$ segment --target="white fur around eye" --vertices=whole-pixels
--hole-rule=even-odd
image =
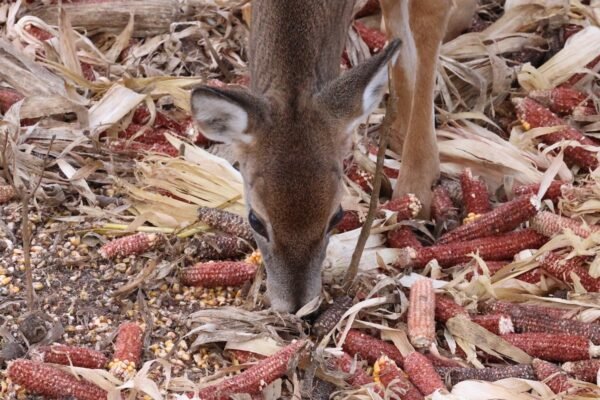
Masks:
[[[240,106],[233,102],[208,95],[198,94],[193,97],[192,103],[193,109],[193,114],[199,125],[202,131],[209,139],[226,143],[237,141],[248,143],[252,140],[252,136],[245,133],[248,127],[248,113]]]

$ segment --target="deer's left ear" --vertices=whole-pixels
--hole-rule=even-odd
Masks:
[[[398,38],[389,43],[385,50],[362,64],[355,67],[330,83],[317,95],[317,100],[336,117],[347,123],[350,129],[373,112],[381,100],[388,86],[388,62],[395,63],[399,55],[401,42]]]

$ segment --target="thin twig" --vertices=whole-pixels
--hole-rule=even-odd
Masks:
[[[384,126],[380,134],[379,146],[372,192],[368,212],[364,224],[362,228],[348,269],[344,278],[344,290],[349,291],[353,284],[358,273],[359,263],[363,253],[366,243],[371,231],[371,226],[374,220],[379,203],[379,195],[381,187],[385,154],[387,148],[390,130],[389,126]]]

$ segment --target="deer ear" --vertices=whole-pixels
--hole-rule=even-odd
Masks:
[[[236,142],[249,143],[252,139],[251,132],[257,124],[264,120],[266,113],[266,103],[246,90],[236,89],[220,89],[201,85],[193,90],[191,96],[191,104],[192,114],[203,134],[211,140],[226,143],[232,143]]]
[[[317,95],[318,101],[326,107],[336,117],[347,123],[349,130],[353,129],[358,123],[366,118],[377,106],[381,100],[388,86],[388,62],[396,63],[400,50],[401,41],[397,39],[390,42],[385,50],[362,64],[355,67],[330,83]]]

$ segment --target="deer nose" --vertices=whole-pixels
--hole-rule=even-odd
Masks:
[[[312,266],[304,266],[300,268],[284,268],[278,270],[276,266],[271,269],[267,264],[267,295],[270,301],[272,310],[283,312],[295,312],[320,294],[321,286],[321,273],[320,268],[315,268]]]

